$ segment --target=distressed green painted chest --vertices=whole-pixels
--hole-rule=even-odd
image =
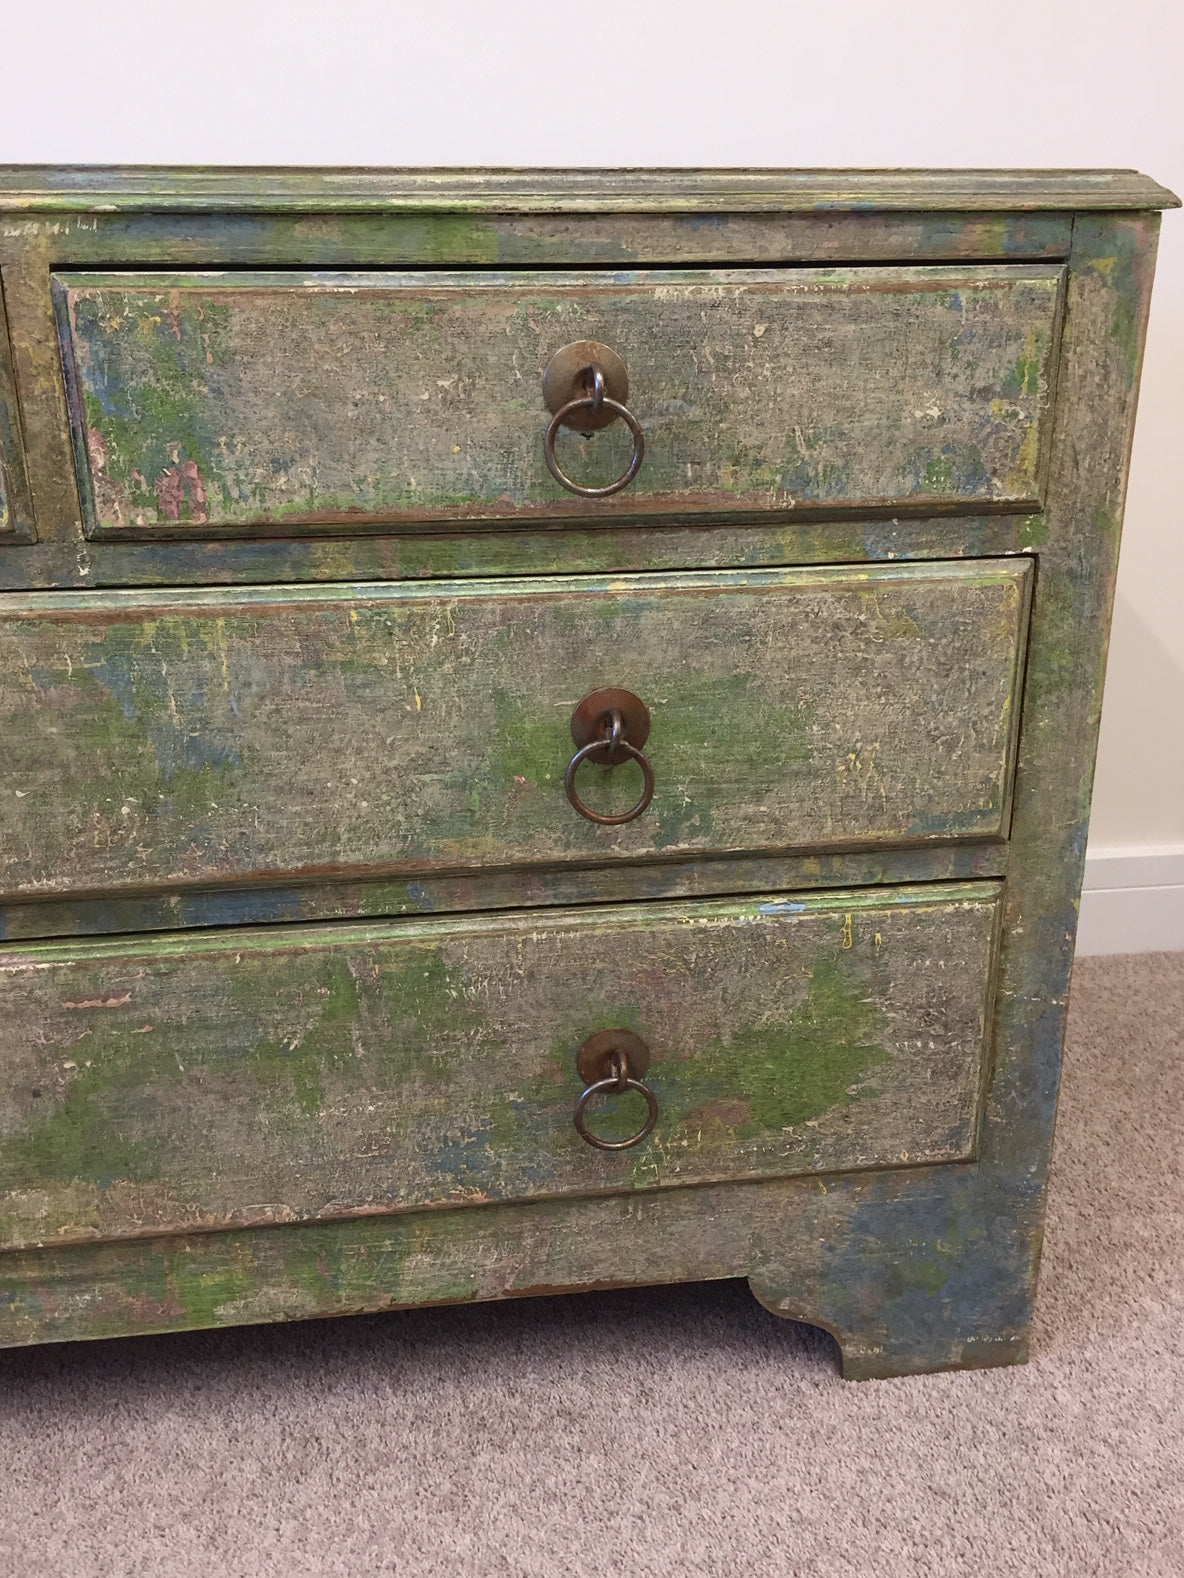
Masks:
[[[388,172],[0,169],[0,1344],[94,1337],[624,1284],[744,1275],[769,1309],[827,1327],[855,1377],[1022,1360],[1034,1296],[1112,587],[1157,228],[1171,195],[1132,172]]]

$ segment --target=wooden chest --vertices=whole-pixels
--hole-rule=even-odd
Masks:
[[[1132,172],[443,172],[3,169],[0,180],[0,1344],[107,1336],[626,1284],[744,1276],[768,1308],[831,1330],[853,1378],[1023,1360],[1035,1288],[1115,560],[1162,189]]]

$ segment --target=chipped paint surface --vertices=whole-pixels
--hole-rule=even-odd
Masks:
[[[24,544],[32,540],[32,515],[24,471],[24,460],[8,323],[3,292],[0,288],[0,546]]]
[[[597,505],[597,515],[787,511],[804,506],[853,507],[1037,500],[1051,401],[1061,269],[1033,266],[553,275],[529,286],[509,275],[292,275],[60,276],[58,290],[74,401],[77,448],[94,529],[208,535],[225,528],[279,528],[585,515],[588,507],[551,480],[543,460],[542,370],[553,353],[570,340],[597,339],[619,350],[630,369],[631,401],[647,437],[643,470],[627,491]],[[559,433],[559,461],[578,481],[603,483],[624,470],[630,444],[620,423],[595,434]]]
[[[533,213],[498,211],[497,177],[470,177],[472,212],[443,190],[414,212],[358,195],[358,212],[337,212],[296,175],[234,215],[217,172],[150,176],[151,191],[103,196],[103,174],[46,200],[86,214],[8,212],[0,231],[14,370],[0,404],[13,531],[0,550],[0,582],[9,614],[36,588],[339,583],[624,572],[1031,555],[1037,572],[1008,840],[738,856],[709,841],[638,863],[610,854],[534,868],[329,876],[269,886],[90,888],[59,902],[5,907],[11,935],[172,928],[192,948],[205,928],[301,922],[415,911],[465,931],[458,912],[550,906],[749,893],[773,909],[746,930],[801,923],[802,888],[1004,877],[992,1050],[982,1078],[978,1160],[687,1184],[556,1195],[280,1225],[70,1244],[0,1253],[0,1343],[80,1338],[629,1283],[746,1275],[768,1308],[827,1326],[841,1343],[845,1374],[863,1376],[1022,1360],[1034,1297],[1113,576],[1158,220],[1149,213],[1110,217],[1097,212],[1098,183],[1072,175],[1046,189],[1081,212],[1021,213],[1027,177],[1004,183],[971,173],[948,178],[947,213],[917,211],[933,185],[902,177],[909,212],[882,212],[883,194],[838,178],[824,211],[771,213],[749,192],[724,211],[679,212],[693,176],[655,176],[628,213],[569,210],[570,189],[535,193]],[[412,525],[392,535],[389,518],[216,526],[213,469],[181,447],[163,448],[144,503],[157,522],[82,540],[49,281],[54,271],[192,269],[595,268],[895,264],[1067,258],[1065,333],[1056,356],[1055,411],[1021,432],[1034,381],[1026,327],[1015,314],[1007,367],[959,411],[932,394],[903,413],[856,383],[859,399],[906,424],[957,424],[976,411],[1016,440],[998,499],[1036,473],[1044,508],[1025,517],[944,493],[931,513],[808,505],[746,510],[737,491],[713,514],[541,501],[571,514],[542,532],[513,498],[495,533]],[[39,1209],[28,1180],[40,1168],[45,1206],[95,1223],[99,1190],[112,1220],[136,1230],[160,1203],[159,1160],[143,1127],[87,1129],[88,1105],[61,1100],[58,1137],[40,1145],[30,1122],[21,1131],[25,1226]],[[95,1079],[88,1043],[106,1034],[114,1078],[96,1100],[126,1104],[134,1068],[204,1089],[208,1065],[136,1063],[136,1047],[159,1045],[158,1014],[136,1013],[138,983],[98,982],[116,955],[89,956],[55,1007],[62,1083]],[[786,1004],[785,1022],[805,1039],[827,1018],[827,950],[840,971],[895,944],[880,923],[865,940],[848,895],[830,912],[818,986]],[[314,1061],[274,1043],[274,1058],[241,1063],[307,1142],[329,1087]],[[164,759],[175,781],[188,770],[201,830],[211,781],[237,772],[219,723],[189,742],[149,683]],[[711,1099],[716,1119],[773,1123],[787,1112],[751,1051],[720,1070],[745,1091]],[[873,1080],[890,1071],[875,992],[846,1003],[842,1044]],[[70,754],[69,728],[84,706],[39,721],[63,755],[40,800],[79,799],[94,758]],[[37,1058],[35,1034],[12,1040],[0,1020],[9,1111],[40,1098],[7,1074]],[[105,670],[112,735],[137,725],[139,701],[112,663]],[[937,445],[921,458],[923,487],[957,487],[960,458]],[[18,823],[1,847],[43,862],[44,825]],[[60,1174],[84,1168],[104,1146],[111,1171],[73,1195]],[[734,347],[765,354],[776,338],[763,313]],[[814,367],[842,395],[833,345],[819,337]],[[926,651],[897,620],[880,654]],[[827,762],[853,775],[870,757],[850,744]],[[434,698],[413,673],[407,702],[428,717]],[[190,212],[161,212],[161,189],[183,189]],[[219,685],[222,668],[197,643],[193,665]],[[868,1090],[830,1110],[863,1121]],[[79,857],[92,858],[94,827],[74,827]],[[185,846],[200,871],[212,848],[198,837]],[[263,1023],[274,1005],[263,998],[249,1009]],[[0,669],[25,678],[6,647]],[[1145,205],[1165,195],[1135,181]],[[1051,363],[1036,376],[1052,399]],[[232,1209],[261,1203],[227,1191]]]
[[[756,901],[606,908],[314,929],[247,930],[0,950],[0,999],[9,1050],[0,1109],[0,1234],[8,1246],[503,1199],[954,1160],[974,1153],[999,886],[982,884],[805,897],[788,906]],[[574,1057],[588,1034],[614,1026],[633,1030],[647,1041],[661,1116],[652,1137],[633,1151],[598,1153],[576,1135],[570,1113],[581,1088]],[[633,1095],[590,1118],[605,1138],[622,1138],[638,1126]]]
[[[1032,565],[1016,562],[616,578],[169,594],[41,594],[0,604],[0,723],[9,739],[9,792],[0,799],[0,890],[28,896],[254,878],[601,862],[680,853],[874,845],[999,836],[1006,826],[1019,657],[1023,646]],[[656,795],[647,814],[620,828],[599,829],[572,810],[563,791],[575,704],[606,683],[632,690],[650,707]],[[622,811],[636,799],[638,769],[582,768],[579,789],[598,811]]]

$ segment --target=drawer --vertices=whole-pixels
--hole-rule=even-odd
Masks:
[[[1063,270],[1054,265],[490,274],[131,273],[54,276],[84,515],[91,535],[271,535],[432,524],[669,515],[682,519],[763,516],[797,510],[936,509],[1037,506],[1047,459]],[[644,463],[630,487],[595,502],[564,492],[545,465],[542,375],[555,351],[574,341],[602,342],[625,361],[629,404],[644,434]],[[624,471],[632,444],[620,420],[592,435],[559,430],[556,460],[578,483],[601,486]]]
[[[164,887],[580,865],[703,854],[828,850],[1005,837],[1032,572],[1028,559],[852,568],[366,586],[14,594],[0,603],[0,723],[6,750],[6,792],[0,800],[0,892],[11,898],[159,890]],[[564,791],[576,704],[606,686],[632,691],[649,710],[653,803],[627,825],[598,826],[574,810]],[[575,778],[576,792],[597,815],[624,815],[640,796],[641,768],[586,763]]]
[[[608,1191],[968,1159],[974,1154],[989,1016],[999,885],[982,883],[784,898],[611,907],[456,919],[198,933],[0,950],[4,1071],[0,1099],[0,1243],[19,1245]],[[572,1109],[584,1086],[575,1059],[590,1036],[626,1030],[644,1042],[657,1119],[650,1137],[626,1151],[597,1150],[576,1135]],[[641,1093],[590,1099],[586,1126],[598,1138],[629,1139],[646,1113]]]

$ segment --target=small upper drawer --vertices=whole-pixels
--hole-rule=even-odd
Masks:
[[[756,518],[793,509],[1033,507],[1040,499],[1050,431],[1062,271],[1057,265],[500,274],[67,274],[54,277],[86,528],[93,534],[268,535],[450,523],[648,516]],[[567,342],[600,341],[623,359],[646,453],[635,481],[614,497],[591,501],[564,492],[545,466],[542,376],[551,356]],[[592,435],[559,429],[557,460],[578,483],[602,485],[622,473],[632,450],[619,420]]]
[[[0,949],[0,1247],[420,1208],[973,1157],[989,1017],[999,886],[983,883],[737,901],[620,906],[392,923],[206,932]],[[648,1140],[617,1153],[592,1148],[574,1130],[578,1051],[593,1034],[622,1029],[643,1041],[650,1065],[637,1068],[655,1099],[658,1119]],[[641,1091],[587,1112],[589,1133],[618,1141],[638,1132]]]
[[[1031,588],[1031,561],[1022,559],[852,568],[328,587],[12,594],[0,601],[0,730],[5,746],[5,792],[0,798],[0,892],[14,898],[251,881],[270,883],[533,865],[557,867],[716,853],[852,848],[1000,837],[1007,829],[1019,683]],[[593,825],[564,794],[577,704],[606,688],[632,692],[650,712],[649,738],[630,733],[654,772],[652,803],[624,825]],[[590,758],[573,771],[572,790],[596,815],[621,817],[639,802],[644,769],[637,759],[609,767]]]

